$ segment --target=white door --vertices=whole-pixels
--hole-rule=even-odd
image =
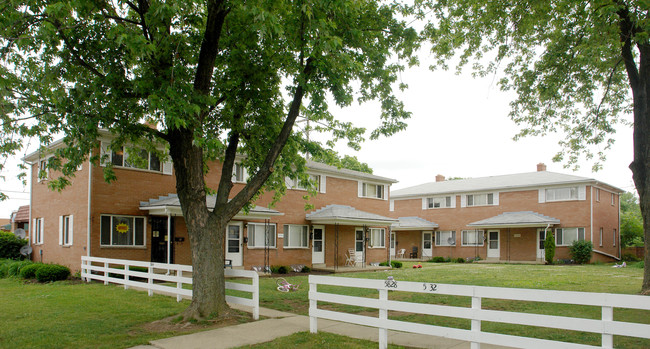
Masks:
[[[321,264],[325,263],[325,253],[324,248],[325,244],[324,243],[325,238],[324,226],[313,226],[312,251],[312,264]]]
[[[433,232],[431,231],[423,231],[422,234],[422,252],[421,257],[424,259],[428,259],[432,258],[432,240]]]
[[[395,247],[396,234],[395,232],[391,232],[390,235],[390,255],[393,257],[395,257],[395,252],[396,254]]]
[[[537,244],[537,258],[543,260],[545,259],[545,249],[544,244],[546,236],[546,232],[545,229],[540,229],[538,230],[537,239],[538,243]]]
[[[235,223],[229,223],[227,227],[226,238],[226,253],[225,259],[232,260],[232,266],[243,266],[243,251],[242,236],[243,226],[241,222],[237,222]]]
[[[364,232],[362,228],[358,228],[355,232],[355,256],[356,264],[361,265],[363,264],[364,258]]]
[[[499,241],[499,231],[497,230],[490,230],[492,231],[488,231],[488,246],[487,257],[490,258],[499,258],[500,256]]]

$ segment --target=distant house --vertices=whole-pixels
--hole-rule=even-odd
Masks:
[[[419,217],[420,222],[412,219],[393,226],[391,252],[395,256],[403,249],[409,252],[417,249],[419,258],[429,258],[433,256],[473,258],[477,257],[494,261],[519,261],[540,262],[544,260],[544,234],[555,233],[557,259],[570,259],[568,247],[575,240],[590,240],[595,248],[592,260],[611,261],[621,257],[619,227],[619,195],[623,190],[594,179],[546,171],[545,164],[538,164],[537,172],[447,181],[439,174],[433,182],[393,191],[391,197],[391,217]]]
[[[57,173],[44,173],[47,178],[40,178],[49,154],[36,152],[24,157],[31,166],[31,235],[34,254],[46,262],[57,262],[79,270],[81,255],[102,257],[187,264],[192,263],[188,233],[175,191],[176,179],[170,162],[161,162],[153,153],[144,155],[147,164],[131,165],[126,151],[115,152],[110,150],[111,133],[102,131],[96,152],[105,155],[113,165],[117,180],[111,184],[104,182],[102,168],[85,162],[78,170],[69,187],[61,192],[54,192],[48,189],[46,183]],[[306,188],[302,183],[287,179],[287,193],[274,207],[270,208],[271,194],[262,195],[248,213],[241,212],[228,224],[225,245],[225,257],[236,267],[249,268],[268,265],[342,266],[346,264],[348,250],[353,249],[360,265],[383,262],[389,258],[388,248],[390,225],[397,220],[389,217],[390,187],[396,180],[370,174],[338,168],[308,161],[308,172],[318,194],[309,201],[315,210],[305,211]],[[237,163],[232,174],[233,196],[243,187],[247,179],[247,172]],[[215,189],[220,178],[221,163],[209,163],[210,171],[206,176],[206,184]],[[206,198],[208,207],[214,204],[214,196]],[[53,143],[51,149],[61,144]]]
[[[19,228],[23,229],[27,232],[29,232],[30,205],[24,205],[19,207],[17,211],[12,212],[10,218],[11,230],[12,232]]]

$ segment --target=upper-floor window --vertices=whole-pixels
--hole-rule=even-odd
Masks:
[[[615,203],[615,197],[614,193],[611,193],[611,205],[613,206]]]
[[[385,246],[385,229],[383,228],[370,228],[370,246],[373,248],[384,248]]]
[[[384,193],[385,186],[380,184],[365,183],[364,181],[361,186],[361,196],[363,197],[374,198],[384,199],[385,198]]]
[[[447,208],[452,207],[452,197],[450,196],[441,196],[439,197],[430,197],[426,199],[426,207],[429,208]]]
[[[556,245],[561,246],[566,246],[570,245],[575,241],[583,241],[585,238],[585,228],[579,227],[581,228],[556,228]]]
[[[484,242],[484,231],[482,230],[463,230],[462,233],[462,246],[483,246]]]
[[[494,193],[486,193],[482,194],[470,194],[466,195],[466,205],[467,207],[478,206],[495,205],[494,198]]]
[[[546,195],[545,197],[546,201],[557,201],[574,200],[578,200],[578,190],[579,192],[577,185],[572,187],[550,188],[546,189]]]
[[[144,233],[146,229],[145,224],[145,217],[139,216],[104,215],[103,215],[100,217],[100,243],[104,246],[145,246],[145,242]]]
[[[438,246],[454,246],[456,243],[456,232],[454,231],[436,231],[435,238],[435,245]]]
[[[596,188],[595,191],[595,195],[596,201],[600,201],[600,189]]]
[[[247,227],[248,231],[248,242],[247,244],[249,248],[263,248],[265,247],[276,248],[276,224],[252,223],[248,223]]]
[[[37,175],[37,180],[38,182],[49,179],[49,170],[47,166],[48,164],[48,159],[41,159],[39,162],[39,167]]]
[[[234,163],[233,165],[232,182],[241,183],[247,182],[246,181],[246,171],[244,167],[241,163]]]
[[[141,169],[160,172],[162,170],[161,161],[155,153],[151,153],[144,149],[139,149],[135,150],[136,156],[132,156],[130,157],[123,146],[120,150],[111,152],[111,163],[116,166]]]
[[[308,225],[294,225],[284,224],[284,241],[283,246],[286,248],[308,248]]]
[[[293,179],[288,177],[285,178],[285,184],[288,189],[307,190],[312,188],[317,191],[320,191],[320,176],[311,174],[309,176],[308,183],[306,183],[297,178]]]

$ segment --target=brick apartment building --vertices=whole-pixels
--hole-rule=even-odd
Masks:
[[[31,166],[31,240],[34,260],[64,264],[78,271],[82,254],[101,257],[187,264],[192,263],[188,234],[175,191],[176,181],[171,163],[160,162],[153,154],[141,154],[149,160],[138,168],[128,162],[128,153],[109,151],[110,133],[103,132],[99,149],[113,164],[117,180],[111,183],[104,182],[102,167],[90,166],[87,160],[71,179],[71,185],[61,192],[50,191],[47,186],[47,179],[39,179],[38,172],[45,168],[47,154],[33,153],[24,158]],[[389,178],[308,162],[308,172],[319,193],[308,202],[316,209],[306,212],[304,196],[308,193],[299,183],[288,181],[286,195],[271,208],[267,208],[273,196],[269,193],[262,196],[248,213],[240,212],[228,225],[226,236],[226,257],[234,266],[248,268],[265,265],[293,265],[324,266],[345,265],[348,249],[356,249],[356,258],[361,264],[377,263],[388,259],[388,232],[395,219],[388,217],[390,185],[397,182]],[[233,197],[246,183],[246,170],[237,164],[233,172]],[[220,178],[221,166],[216,162],[210,164],[210,171],[206,176],[206,184],[215,189]],[[214,205],[214,197],[207,197],[208,206]],[[51,149],[63,144],[53,143]],[[56,176],[48,173],[47,178]]]
[[[545,164],[538,164],[536,172],[457,180],[445,180],[444,176],[438,175],[436,181],[399,190],[392,191],[390,203],[392,217],[411,217],[399,219],[401,223],[392,227],[391,253],[400,258],[403,252],[406,258],[416,251],[417,258],[427,259],[433,256],[473,258],[477,257],[493,261],[544,261],[544,235],[554,231],[556,242],[556,259],[570,259],[568,247],[574,240],[592,241],[594,248],[593,260],[611,261],[620,258],[619,213],[619,195],[622,190],[597,180],[546,171]],[[400,224],[411,219],[411,223]]]

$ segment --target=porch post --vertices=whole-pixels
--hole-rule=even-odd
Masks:
[[[168,212],[167,217],[167,264],[171,264],[171,213]],[[168,272],[169,274],[169,269]]]

